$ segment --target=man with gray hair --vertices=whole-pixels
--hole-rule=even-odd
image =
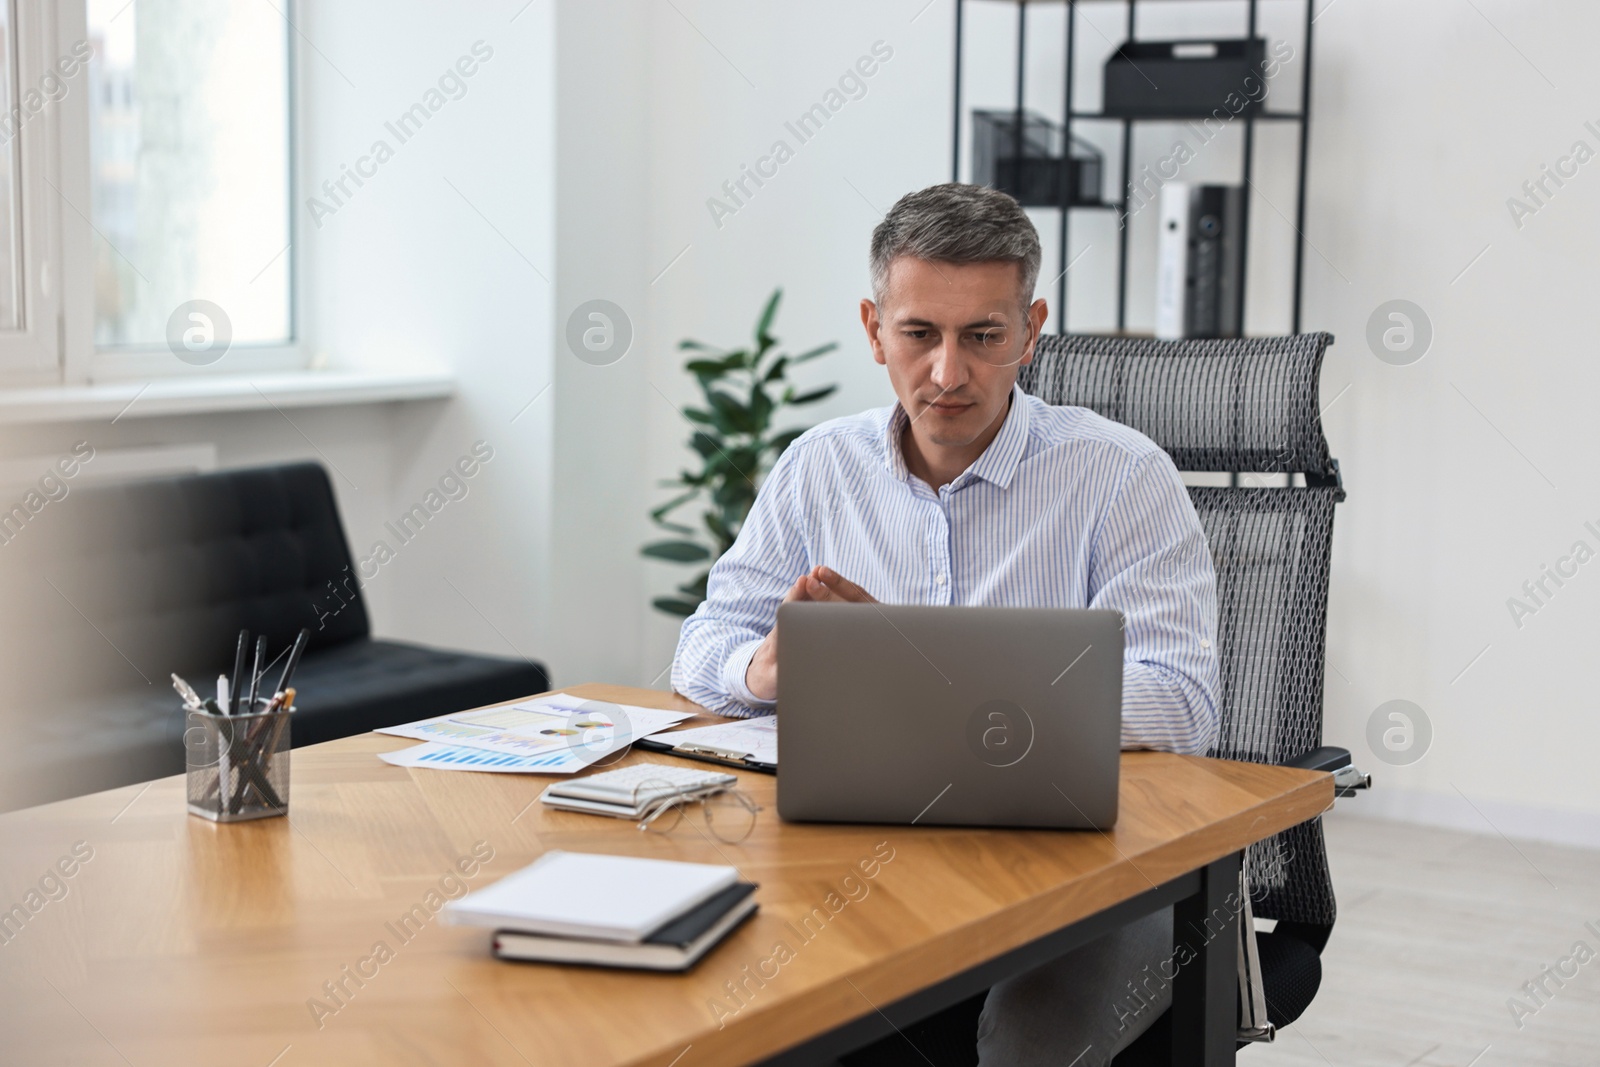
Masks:
[[[717,713],[740,716],[771,713],[777,698],[777,608],[787,600],[1111,608],[1125,616],[1122,746],[1188,753],[1205,752],[1218,730],[1215,576],[1204,534],[1172,461],[1149,438],[1082,408],[1050,406],[1016,387],[1019,368],[1030,361],[1048,313],[1045,301],[1032,299],[1041,258],[1038,234],[1017,201],[996,190],[952,182],[901,197],[873,233],[870,261],[873,297],[861,300],[861,316],[874,359],[886,369],[898,403],[819,425],[798,438],[774,464],[733,547],[712,567],[705,600],[683,627],[672,673],[674,690]],[[1154,914],[988,992],[976,1039],[982,1065],[1106,1064],[1152,1023],[1170,1000],[1170,987],[1161,982],[1138,1014],[1125,1009],[1126,991],[1147,966],[1156,970],[1172,953],[1171,909]]]

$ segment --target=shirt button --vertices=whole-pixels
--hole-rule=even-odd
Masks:
[[[1200,646],[1204,649],[1210,649],[1212,644],[1210,640],[1202,638],[1200,642]]]
[[[935,581],[937,585],[942,586],[946,584],[946,576],[942,573],[936,575]]]

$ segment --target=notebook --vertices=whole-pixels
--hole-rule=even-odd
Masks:
[[[458,925],[483,926],[537,934],[637,943],[735,883],[738,874],[734,867],[673,861],[551,850],[534,863],[468,895],[446,903],[442,913],[446,921]]]
[[[545,936],[500,929],[494,937],[494,952],[498,958],[667,971],[685,971],[759,908],[753,895],[756,885],[739,881],[636,944]]]

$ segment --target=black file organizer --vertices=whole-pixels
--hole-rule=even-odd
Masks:
[[[1259,37],[1251,39],[1200,41],[1127,41],[1107,61],[1104,72],[1102,113],[1116,117],[1205,117],[1220,109],[1242,116],[1256,110],[1259,100],[1250,96],[1247,87],[1261,84],[1266,51],[1266,40]]]
[[[1022,205],[1047,207],[1101,203],[1104,166],[1103,156],[1089,143],[1077,137],[1067,138],[1061,125],[1033,112],[1024,113],[1020,127],[1014,110],[977,110],[973,112],[974,129],[973,182],[988,185],[1013,195]]]

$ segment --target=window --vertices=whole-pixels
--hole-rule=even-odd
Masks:
[[[82,58],[62,57],[59,67],[56,55],[47,51],[54,38],[48,21],[52,9],[39,0],[0,0],[0,151],[0,372],[28,381],[58,381],[61,369],[59,216],[52,189],[53,111],[69,90],[69,74],[81,74]]]
[[[132,5],[125,0],[89,0],[91,189],[97,242],[94,250],[95,312],[94,337],[97,346],[166,346],[171,313],[190,300],[209,300],[226,311],[235,345],[283,344],[291,340],[289,235],[288,46],[286,23],[271,4],[184,0]]]
[[[0,153],[0,330],[15,331],[21,323],[20,285],[22,272],[19,260],[19,232],[20,182],[18,172],[19,153],[13,130],[6,130]],[[6,45],[4,54],[0,56],[0,107],[5,115],[11,115],[15,106],[16,73],[14,55],[14,21],[8,5],[0,6],[0,34]]]
[[[8,131],[0,115],[0,370],[11,385],[20,379],[64,381],[304,366],[295,334],[295,256],[293,246],[292,38],[287,1],[187,0],[135,3],[128,0],[0,0],[0,96],[18,128]]]

